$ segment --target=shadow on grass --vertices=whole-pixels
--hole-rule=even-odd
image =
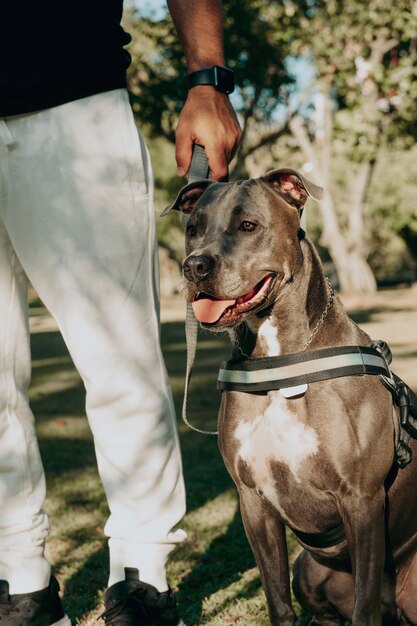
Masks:
[[[66,611],[74,625],[84,615],[94,610],[102,601],[102,590],[107,586],[108,576],[108,555],[107,542],[103,542],[102,546],[90,557],[84,562],[81,568],[66,582],[64,600]],[[76,610],[68,610],[68,607],[76,607]]]
[[[359,325],[377,321],[376,316],[383,314],[391,315],[395,313],[406,313],[415,310],[411,307],[391,308],[383,306],[376,306],[371,308],[363,309],[349,309],[348,312],[349,316]]]
[[[58,438],[50,437],[44,437],[40,434],[39,442],[43,463],[48,482],[59,477],[66,479],[73,473],[75,476],[77,471],[96,466],[96,462],[94,448],[92,442],[78,438],[73,438],[62,436]]]
[[[82,417],[85,413],[85,393],[83,384],[76,370],[60,333],[56,331],[50,332],[39,332],[31,335],[32,367],[31,406],[38,423],[53,418],[77,415]]]
[[[198,563],[182,581],[179,587],[178,597],[185,622],[190,626],[199,625],[202,612],[204,599],[238,581],[246,570],[255,567],[255,561],[244,532],[239,512],[237,511],[226,532],[213,540],[208,548],[200,558]],[[243,593],[239,593],[221,602],[216,608],[215,614],[222,612],[229,604],[233,604],[238,597],[250,598],[258,592],[260,587],[260,580],[248,582]]]

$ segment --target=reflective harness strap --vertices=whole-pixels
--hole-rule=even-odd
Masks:
[[[398,433],[398,441],[395,456],[396,462],[400,468],[403,468],[411,462],[412,458],[412,451],[408,444],[411,437],[417,440],[417,396],[396,374],[392,373],[390,379],[384,376],[380,376],[380,380],[390,392],[392,396],[394,404],[399,408]]]
[[[246,392],[254,392],[274,390],[340,377],[365,374],[390,376],[390,370],[379,350],[373,347],[349,346],[344,346],[297,353],[283,356],[243,360],[232,360],[222,363],[219,373],[217,387],[221,390],[228,390]]]

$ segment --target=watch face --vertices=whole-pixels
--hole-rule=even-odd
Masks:
[[[220,66],[214,66],[215,87],[220,91],[229,94],[234,91],[234,76],[233,71],[227,68]]]

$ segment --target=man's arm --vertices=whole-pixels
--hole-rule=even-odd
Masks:
[[[190,89],[180,117],[176,133],[176,156],[179,176],[186,175],[190,165],[193,143],[204,145],[209,162],[212,178],[217,179],[224,177],[227,173],[227,166],[233,156],[241,137],[241,131],[235,114],[227,95],[218,91],[213,86],[201,85]],[[168,7],[181,40],[186,58],[188,73],[218,65],[224,65],[222,30],[222,12],[220,0],[167,0]]]

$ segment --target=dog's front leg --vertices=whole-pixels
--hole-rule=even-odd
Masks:
[[[241,513],[246,533],[257,562],[268,605],[269,615],[272,626],[292,626],[295,622],[295,616],[291,603],[288,557],[284,525],[279,521],[271,506],[266,503],[257,492],[246,487],[242,487],[239,491]]]
[[[353,626],[381,626],[381,594],[385,555],[385,524],[384,520],[385,492],[382,487],[375,496],[371,497],[352,492],[344,495],[342,505],[342,512],[347,540],[349,548],[355,584],[355,600],[352,621]]]

